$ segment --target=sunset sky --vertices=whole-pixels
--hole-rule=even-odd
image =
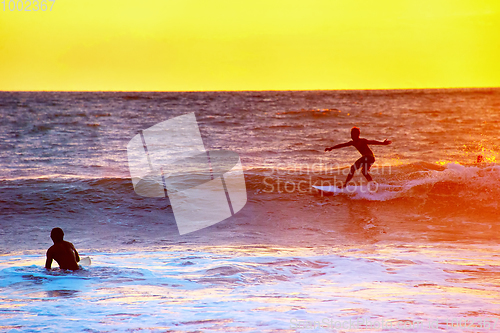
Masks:
[[[418,0],[310,0],[306,1],[240,0],[99,0],[56,0],[51,11],[40,12],[12,11],[0,4],[0,90],[165,91],[367,89],[474,87],[500,87],[500,2],[496,0]]]

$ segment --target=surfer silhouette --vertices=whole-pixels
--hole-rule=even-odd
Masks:
[[[373,180],[369,172],[369,171],[375,160],[374,154],[368,145],[387,145],[391,144],[391,141],[385,140],[386,141],[368,140],[360,137],[360,129],[354,126],[351,130],[351,136],[352,140],[348,142],[325,148],[325,152],[344,147],[353,146],[359,151],[362,156],[351,166],[350,171],[342,188],[345,188],[354,175],[355,171],[362,167],[362,173],[369,183]]]
[[[51,269],[52,260],[56,261],[61,269],[77,270],[80,269],[78,263],[80,259],[79,255],[73,244],[69,242],[63,240],[64,234],[63,230],[60,228],[53,228],[50,236],[54,243],[48,250],[46,254],[47,258],[45,266],[46,269]]]

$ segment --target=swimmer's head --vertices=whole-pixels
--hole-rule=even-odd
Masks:
[[[360,135],[360,129],[357,127],[353,127],[351,130],[351,137],[354,141],[355,140],[359,139]]]
[[[54,243],[60,242],[63,241],[64,233],[62,229],[60,228],[54,228],[53,230],[52,228],[51,234],[50,236]]]

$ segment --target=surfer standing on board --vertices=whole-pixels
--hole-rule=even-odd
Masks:
[[[350,171],[344,184],[341,188],[345,188],[354,175],[354,174],[358,168],[362,167],[362,173],[369,183],[373,180],[369,172],[370,168],[375,161],[374,154],[367,144],[378,145],[387,145],[391,144],[391,141],[385,140],[386,141],[368,140],[360,137],[360,129],[354,126],[351,130],[351,141],[333,146],[334,147],[325,148],[325,152],[331,150],[350,146],[354,146],[358,150],[362,156],[351,166]]]
[[[80,259],[79,255],[73,244],[69,242],[63,240],[64,234],[63,230],[60,228],[53,228],[50,236],[54,243],[47,251],[47,258],[45,268],[50,270],[51,268],[52,260],[55,260],[59,265],[61,269],[77,270],[80,269],[78,263]]]

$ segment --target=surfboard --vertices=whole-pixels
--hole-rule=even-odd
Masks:
[[[377,191],[377,186],[357,185],[350,185],[344,188],[342,188],[335,186],[319,186],[313,185],[313,187],[319,190],[324,192],[328,192],[338,194],[342,193],[346,194],[357,193],[373,193]]]
[[[374,183],[362,185],[349,185],[345,188],[341,188],[336,186],[321,186],[313,185],[313,187],[321,191],[326,192],[337,194],[341,194],[341,193],[345,194],[362,193],[371,193],[369,194],[377,193],[383,191],[392,191],[401,189],[401,186],[395,185],[382,184]]]
[[[86,258],[82,258],[79,262],[80,265],[85,266],[90,266],[91,264],[91,258],[89,257],[84,257]]]

